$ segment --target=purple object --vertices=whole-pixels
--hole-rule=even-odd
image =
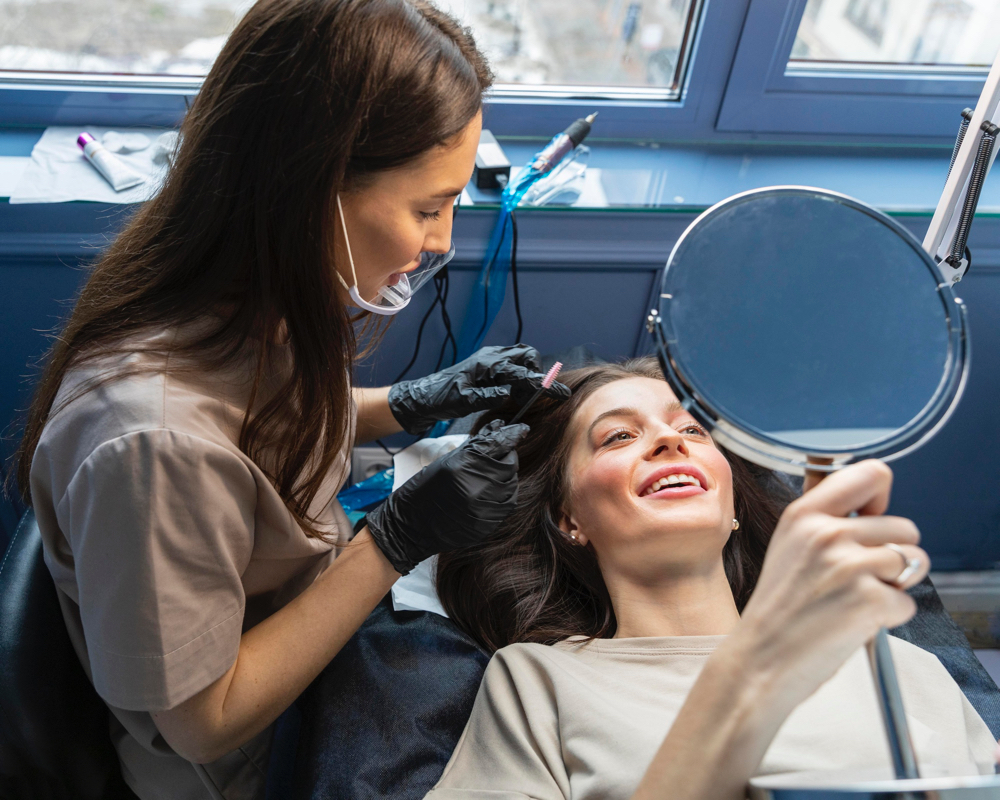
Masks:
[[[94,137],[90,133],[84,132],[78,136],[77,141],[78,146],[83,149],[90,143],[96,141]]]

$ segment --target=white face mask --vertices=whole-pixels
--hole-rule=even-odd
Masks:
[[[369,302],[362,298],[358,288],[357,277],[341,202],[338,194],[337,204],[354,285],[350,287],[337,270],[337,276],[356,306],[376,314],[385,315],[394,315],[407,306],[414,293],[425,284],[444,266],[453,258],[455,250],[453,242],[448,252],[443,254],[438,253],[422,252],[420,265],[412,271],[399,275],[398,281],[393,285],[387,285],[380,288],[374,302]]]

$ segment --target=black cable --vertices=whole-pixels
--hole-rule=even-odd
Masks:
[[[437,282],[440,275],[440,285],[437,290],[441,300],[441,319],[445,330],[445,334],[435,371],[441,368],[447,343],[451,341],[452,351],[452,357],[449,366],[454,365],[457,360],[457,343],[452,328],[451,320],[446,307],[447,300],[450,289],[450,275],[447,263],[435,278]],[[453,226],[460,210],[461,195],[455,202],[452,209],[453,217]]]
[[[476,336],[476,340],[479,340],[485,333],[487,327],[489,308],[489,292],[492,269],[495,264],[504,241],[506,234],[507,223],[510,215],[504,218],[498,245],[496,249],[493,253],[490,261],[487,266],[484,284],[484,317],[482,325]]]
[[[375,442],[392,458],[398,451],[393,451],[387,446],[379,439],[375,439]]]
[[[419,326],[413,355],[406,366],[392,382],[394,384],[402,380],[415,363],[418,357],[420,349],[422,336],[424,328],[432,312],[440,299],[440,295],[437,295],[425,314]]]
[[[966,274],[970,273],[972,266],[972,256],[970,248],[966,245],[965,251],[966,263],[967,261],[966,270]]]
[[[515,213],[512,209],[511,213],[512,231],[511,266],[511,273],[515,312],[517,320],[517,330],[514,342],[520,344],[523,327],[523,321],[520,306],[517,267],[518,230]]]
[[[453,365],[457,359],[457,344],[452,329],[450,317],[447,311],[446,305],[450,287],[450,275],[446,265],[435,279],[438,291],[441,301],[441,315],[442,323],[445,329],[445,334],[439,354],[438,360],[435,367],[435,371],[441,369],[444,359],[445,352],[449,341],[452,347],[452,358],[449,366]]]
[[[414,351],[410,361],[400,374],[396,378],[392,383],[398,383],[414,365],[418,357],[421,344],[422,334],[426,323],[436,305],[441,302],[441,312],[446,331],[446,341],[450,337],[454,345],[454,338],[451,332],[450,320],[444,305],[447,298],[447,288],[450,282],[446,264],[433,278],[436,289],[436,297],[422,319],[419,327]],[[458,214],[459,208],[459,198],[452,205],[453,223]],[[441,359],[440,356],[435,371],[440,368]],[[442,284],[445,288],[442,296]]]

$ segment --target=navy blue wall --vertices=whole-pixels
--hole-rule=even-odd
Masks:
[[[582,343],[607,359],[645,352],[649,344],[641,324],[650,302],[655,276],[677,238],[696,213],[672,210],[600,211],[527,210],[520,213],[520,287],[525,324],[523,338],[543,352],[554,352]],[[954,418],[928,446],[894,465],[897,476],[892,511],[912,517],[919,525],[938,569],[992,569],[1000,559],[1000,421],[996,400],[1000,393],[1000,219],[985,217],[976,222],[971,244],[976,256],[974,272],[959,286],[969,308],[973,337],[973,360],[968,390]],[[17,412],[28,405],[33,375],[30,365],[45,351],[46,335],[70,309],[72,299],[86,272],[84,266],[122,223],[126,211],[90,203],[53,206],[13,206],[0,202],[0,283],[4,307],[0,323],[0,420],[15,433]],[[458,257],[453,264],[449,308],[455,327],[460,325],[495,211],[462,209],[454,231]],[[379,352],[359,367],[359,381],[370,386],[390,381],[411,358],[417,325],[433,295],[425,289],[391,325]],[[432,369],[444,334],[438,314],[427,323],[421,355],[411,374],[421,375]],[[516,324],[509,296],[486,342],[510,343]],[[912,216],[899,219],[920,237],[928,222],[928,216]],[[8,454],[14,439],[3,442]]]

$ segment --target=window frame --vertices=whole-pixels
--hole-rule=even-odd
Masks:
[[[953,142],[962,107],[974,106],[985,82],[986,71],[949,67],[932,69],[891,65],[799,63],[785,69],[808,0],[700,0],[700,14],[690,42],[690,57],[678,100],[658,99],[656,89],[625,90],[612,87],[604,98],[577,97],[575,87],[525,88],[499,85],[487,99],[484,122],[496,135],[546,140],[576,118],[599,111],[592,140],[733,142],[749,140],[868,143],[941,144]],[[0,72],[0,127],[43,127],[48,125],[177,126],[201,86],[201,78],[49,73]]]
[[[710,139],[749,0],[695,0],[699,10],[694,30],[687,35],[685,45],[690,52],[678,99],[662,99],[663,91],[643,88],[633,91],[611,87],[600,97],[580,97],[577,87],[525,88],[499,84],[487,99],[484,123],[500,136],[547,138],[564,129],[572,120],[598,110],[601,119],[594,131],[594,139]],[[49,125],[177,126],[200,87],[201,78],[0,71],[0,108],[4,109],[0,127],[41,127]],[[704,42],[712,42],[712,53],[701,53]]]
[[[881,64],[788,62],[808,0],[752,0],[734,60],[732,74],[718,117],[718,131],[747,134],[820,134],[830,137],[846,136],[903,141],[914,143],[953,141],[959,126],[961,109],[976,104],[989,70],[946,66],[936,67]]]

